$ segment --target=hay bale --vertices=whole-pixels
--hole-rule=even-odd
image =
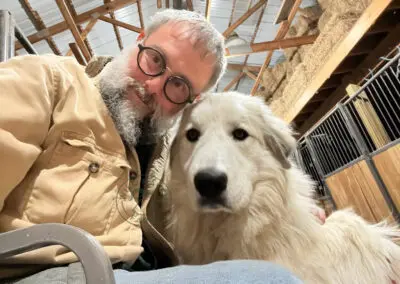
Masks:
[[[310,22],[307,20],[308,19],[302,16],[299,16],[295,24],[297,33],[296,35],[297,37],[302,36],[306,34],[310,28]]]
[[[346,15],[337,16],[339,15],[332,17],[330,21],[326,24],[325,31],[320,34],[317,39],[312,46],[308,51],[308,56],[304,56],[303,60],[306,70],[307,74],[311,77],[318,68],[326,62],[326,60],[333,50],[337,47],[347,34],[350,30],[356,21],[357,21],[358,17],[349,17]]]
[[[329,11],[325,11],[321,16],[318,21],[318,25],[317,23],[318,28],[321,33],[325,31],[325,28],[330,21],[334,15],[334,14]]]
[[[287,66],[286,75],[289,80],[292,76],[295,70],[295,68],[302,62],[300,54],[297,52],[292,58],[292,60],[288,62]]]
[[[319,5],[315,5],[313,6],[304,8],[300,8],[298,11],[298,15],[305,18],[310,23],[318,21],[322,14],[322,10],[320,6]]]
[[[292,48],[287,48],[283,49],[283,52],[285,56],[286,60],[290,60],[295,52],[296,52],[297,48],[298,47],[294,47]],[[291,26],[288,31],[285,37],[286,38],[296,37],[297,33],[297,29],[296,26]]]
[[[318,3],[322,10],[326,10],[329,6],[331,0],[317,0]]]
[[[281,102],[284,106],[285,109],[289,109],[292,105],[293,106],[305,89],[309,80],[305,67],[303,63],[299,63],[301,64],[298,64],[292,76],[288,81],[287,84],[282,93],[282,102]]]
[[[327,8],[331,13],[343,14],[352,13],[356,13],[360,14],[369,6],[372,1],[373,0],[332,0],[334,1],[329,1],[329,4]]]
[[[275,65],[272,69],[272,73],[276,80],[275,82],[277,86],[281,81],[285,78],[286,74],[286,73],[288,62],[286,61],[279,63]],[[277,87],[276,85],[275,88]]]

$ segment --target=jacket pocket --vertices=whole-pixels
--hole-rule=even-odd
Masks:
[[[129,170],[128,164],[121,159],[99,149],[91,140],[77,133],[65,132],[59,139],[47,164],[36,169],[33,180],[32,191],[25,212],[27,219],[35,223],[55,222],[68,224],[79,227],[94,235],[100,235],[104,233],[115,206],[114,202],[118,189],[117,185],[122,181]]]

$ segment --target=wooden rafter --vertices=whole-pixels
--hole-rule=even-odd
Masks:
[[[258,79],[257,78],[257,75],[256,75],[248,70],[247,68],[244,68],[243,71],[248,77],[254,80]]]
[[[295,0],[283,0],[283,1],[277,14],[274,24],[278,24],[283,21],[287,19],[293,6],[295,2]]]
[[[124,49],[123,48],[123,45],[119,30],[118,26],[116,24],[112,24],[113,28],[117,41],[120,50]],[[109,14],[110,18],[114,20],[116,20],[115,14],[112,10]],[[112,0],[104,0],[104,4],[107,4],[112,2]]]
[[[72,0],[66,0],[66,2],[65,2],[75,22],[75,19],[77,15],[75,8],[73,4]],[[85,37],[84,42],[91,56],[93,56],[93,51],[91,48],[89,41],[88,41]],[[81,25],[78,24],[77,27],[80,34],[82,34],[83,31]]]
[[[274,40],[278,40],[283,39],[288,31],[291,24],[300,5],[302,1],[303,0],[296,0],[296,1],[292,8],[290,12],[287,20],[281,23],[277,33]],[[257,90],[259,85],[261,81],[262,75],[266,68],[268,67],[271,60],[272,59],[273,51],[269,51],[257,77],[257,79],[251,90],[251,95],[254,95]]]
[[[81,14],[77,15],[76,20],[75,19],[76,24],[82,24],[92,19],[94,15],[104,15],[110,12],[110,11],[114,11],[129,5],[134,4],[138,1],[136,0],[118,0],[98,7],[90,10]],[[28,40],[33,44],[39,41],[50,37],[54,35],[62,32],[68,29],[68,25],[66,21],[64,21],[42,30],[29,36],[28,35]],[[22,48],[22,45],[16,40],[16,49]]]
[[[157,7],[158,9],[162,8],[162,0],[157,0]]]
[[[112,19],[108,17],[104,16],[99,16],[99,19],[106,22],[117,25],[118,26],[122,27],[135,32],[140,33],[142,32],[142,29],[138,27],[131,25],[121,21],[115,20],[117,19]]]
[[[170,4],[169,0],[165,0],[165,2],[166,8],[170,8]]]
[[[20,3],[25,12],[37,31],[38,31],[42,30],[47,28],[46,27],[43,21],[37,11],[33,10],[28,0],[19,0]],[[52,50],[56,55],[61,55],[61,53],[59,49],[54,41],[52,37],[45,39]]]
[[[194,11],[193,4],[192,0],[186,0],[187,6],[187,10],[192,11]]]
[[[228,27],[231,26],[233,18],[233,16],[235,12],[236,8],[236,4],[237,0],[233,0],[232,8],[230,18],[228,25]]]
[[[298,37],[282,39],[258,43],[250,44],[251,51],[241,53],[229,54],[229,50],[224,54],[228,57],[234,57],[246,55],[263,52],[268,51],[272,51],[278,49],[283,49],[287,48],[294,47],[311,44],[315,41],[318,36],[316,35],[307,35]]]
[[[137,7],[139,16],[140,26],[143,31],[144,28],[143,12],[142,9],[142,0],[138,0],[137,3]]]
[[[65,0],[56,0],[56,2],[68,26],[72,33],[74,38],[84,57],[87,62],[89,61],[91,57],[86,45],[85,44],[81,37],[80,33],[72,16],[66,5]]]
[[[227,68],[227,69],[232,70],[242,71],[245,66],[249,71],[254,72],[259,72],[261,68],[261,66],[250,66],[242,64],[240,64],[228,63]]]
[[[223,36],[226,38],[241,24],[245,21],[256,11],[262,6],[264,5],[267,0],[261,0],[258,2],[252,7],[243,15],[234,23],[227,28],[223,33]]]
[[[261,11],[257,21],[256,26],[253,33],[250,43],[251,44],[253,44],[257,35],[262,19],[265,11],[265,9],[267,5],[268,1],[266,1],[264,5],[261,9]],[[248,61],[249,55],[246,55],[243,65],[246,66]],[[239,86],[240,82],[240,80],[236,83],[235,90],[237,90]],[[248,9],[250,9],[251,2],[250,0]]]
[[[83,40],[85,40],[88,34],[92,29],[97,22],[98,19],[97,18],[93,18],[87,25],[81,34],[82,41]],[[66,56],[68,56],[72,55],[72,52],[71,47],[66,54]]]
[[[87,63],[83,57],[80,51],[75,42],[71,42],[73,43],[69,43],[70,50],[71,50],[75,57],[79,64],[80,63],[82,65],[87,65]]]
[[[206,0],[205,15],[205,19],[206,17],[207,21],[210,21],[211,5],[211,0]]]
[[[245,76],[245,73],[244,72],[240,72],[228,85],[224,88],[224,91],[227,91],[234,85],[244,76]]]

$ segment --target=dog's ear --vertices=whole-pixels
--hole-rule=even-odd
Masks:
[[[265,104],[262,108],[264,120],[264,138],[265,142],[273,154],[275,158],[279,161],[284,169],[289,169],[291,165],[289,158],[294,151],[296,147],[296,140],[293,136],[293,133],[289,125],[279,118],[274,115],[268,107]]]

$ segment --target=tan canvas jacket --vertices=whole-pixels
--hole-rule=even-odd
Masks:
[[[172,265],[177,262],[170,244],[155,230],[146,217],[147,207],[153,192],[158,190],[168,152],[168,135],[157,146],[148,176],[142,208],[137,205],[137,195],[140,184],[140,164],[135,150],[127,152],[93,80],[87,76],[84,69],[71,57],[60,57],[53,55],[45,56],[19,56],[0,64],[0,233],[43,223],[53,222],[67,224],[82,228],[94,236],[104,247],[112,262],[128,261],[132,262],[141,254],[142,229],[157,254],[172,258]],[[76,256],[66,248],[59,246],[51,246],[45,248],[22,254],[2,262],[0,266],[0,277],[15,275],[37,270],[42,265],[64,264],[77,261]]]

